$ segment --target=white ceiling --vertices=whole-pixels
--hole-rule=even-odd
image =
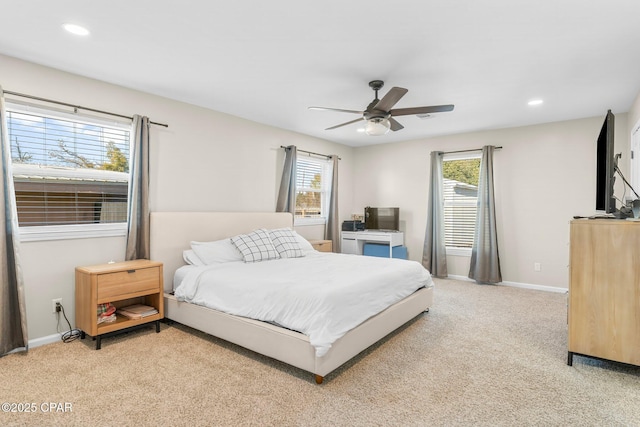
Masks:
[[[432,136],[598,116],[610,109],[615,113],[627,112],[640,89],[640,0],[415,0],[411,1],[347,0],[254,0],[214,1],[124,0],[98,1],[76,0],[33,0],[1,2],[0,53],[82,75],[205,107],[301,133],[354,146],[410,140]],[[428,120],[412,116],[397,118],[406,128],[380,137],[358,133],[356,124],[329,131],[323,129],[359,117],[346,113],[308,110],[309,105],[363,110],[375,96],[367,83],[377,78],[386,81],[381,96],[394,85],[410,89],[395,108],[455,103],[454,112],[433,114]],[[92,31],[89,37],[79,38],[61,30],[65,22],[80,24]],[[541,106],[531,107],[526,103],[535,97],[545,100]]]

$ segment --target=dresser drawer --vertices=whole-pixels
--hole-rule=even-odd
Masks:
[[[108,302],[113,298],[123,299],[146,293],[149,291],[158,290],[159,286],[160,272],[160,268],[154,267],[152,268],[146,268],[127,270],[110,273],[101,274],[97,276],[97,296],[98,302]]]

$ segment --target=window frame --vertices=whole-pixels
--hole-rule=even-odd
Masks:
[[[630,165],[631,185],[633,189],[640,189],[640,119],[639,121],[634,125],[630,134]],[[624,202],[626,205],[626,200]]]
[[[333,165],[330,159],[323,156],[322,158],[310,155],[308,156],[299,157],[296,161],[296,176],[299,172],[298,161],[310,161],[321,165],[322,170],[321,181],[321,188],[319,192],[321,195],[320,207],[321,213],[319,216],[311,217],[302,217],[294,215],[294,226],[301,226],[322,225],[326,224],[328,215],[328,208],[330,200],[331,184],[333,168]],[[296,196],[300,189],[296,181]]]
[[[473,152],[456,153],[444,154],[443,159],[443,165],[444,167],[444,162],[449,161],[479,159],[481,160],[482,156],[481,152],[471,151]],[[447,255],[460,256],[471,257],[472,253],[472,248],[466,248],[454,246],[450,246],[446,245],[446,241],[445,239],[446,251]],[[444,207],[446,202],[444,198],[444,192],[442,202]],[[474,234],[475,232],[475,226],[474,228]],[[444,175],[442,178],[444,179]]]
[[[89,238],[126,236],[128,227],[127,220],[123,222],[111,223],[74,224],[54,225],[18,226],[19,241],[28,242]],[[99,126],[104,126],[129,131],[129,153],[131,153],[132,124],[130,120],[115,118],[106,118],[99,116],[77,112],[73,113],[60,109],[11,99],[7,99],[5,103],[7,112],[21,113]],[[66,170],[62,168],[50,168],[46,173],[52,176],[82,178],[119,178],[124,181],[125,175],[128,189],[130,178],[130,172],[91,171],[86,169]],[[12,173],[12,178],[27,165],[15,164],[11,163]]]

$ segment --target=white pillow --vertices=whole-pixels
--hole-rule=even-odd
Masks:
[[[312,251],[316,251],[315,250],[309,241],[299,234],[294,230],[292,230],[292,232],[296,238],[300,247],[303,252],[304,253]]]
[[[279,254],[281,258],[290,258],[303,257],[304,255],[294,231],[288,228],[282,228],[280,229],[274,229],[269,231],[269,236],[276,250]]]
[[[183,253],[183,258],[184,260],[187,264],[197,266],[201,266],[205,265],[203,261],[198,257],[192,249],[188,250],[184,250]]]
[[[280,257],[269,237],[269,235],[266,229],[258,229],[248,234],[244,234],[232,237],[231,241],[242,254],[245,262],[254,262],[275,259]]]
[[[221,240],[208,242],[203,242],[191,241],[191,247],[195,253],[206,266],[214,263],[221,263],[239,261],[243,261],[243,256],[232,243],[230,239],[225,239]]]

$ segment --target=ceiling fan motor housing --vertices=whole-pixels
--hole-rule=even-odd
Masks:
[[[363,117],[365,120],[378,119],[387,119],[392,115],[388,112],[374,109],[372,110],[368,110],[363,113]]]
[[[365,120],[378,119],[386,119],[390,117],[390,113],[385,111],[375,109],[375,107],[379,102],[378,95],[378,91],[384,86],[384,82],[381,80],[374,80],[369,82],[369,87],[375,91],[375,98],[369,105],[362,115]]]

